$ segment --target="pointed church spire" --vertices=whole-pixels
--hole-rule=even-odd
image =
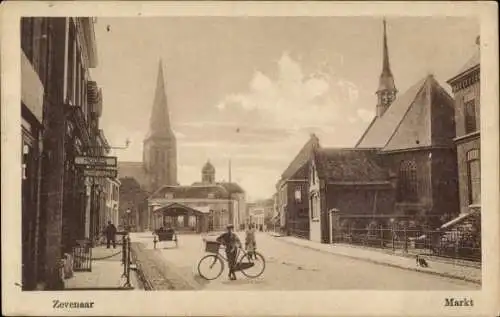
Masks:
[[[148,138],[153,137],[169,137],[173,135],[173,133],[170,124],[168,105],[167,100],[165,86],[165,81],[163,71],[163,63],[160,58],[157,79],[157,80],[150,120],[150,125],[149,129]]]
[[[392,77],[392,73],[390,67],[389,57],[388,52],[387,38],[386,25],[386,21],[384,17],[383,24],[383,66],[382,75],[388,76]]]
[[[383,24],[383,60],[382,71],[379,80],[379,85],[378,89],[376,93],[378,97],[377,110],[377,116],[381,117],[394,100],[396,98],[397,90],[395,86],[394,79],[390,67],[388,48],[387,39],[387,34],[386,21],[384,17]]]

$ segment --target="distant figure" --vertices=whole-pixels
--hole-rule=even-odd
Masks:
[[[237,235],[233,231],[234,227],[231,223],[227,227],[227,232],[222,234],[217,238],[217,242],[221,243],[225,246],[226,254],[228,260],[229,268],[229,274],[228,276],[230,280],[236,280],[236,276],[234,271],[234,267],[235,267],[238,248],[241,247],[241,243]]]
[[[248,229],[246,230],[245,243],[245,248],[249,254],[250,258],[255,257],[254,251],[256,250],[256,240],[255,233],[256,229],[254,224],[250,224]]]
[[[116,248],[116,240],[115,238],[117,230],[115,226],[113,225],[111,221],[108,221],[108,225],[105,230],[106,237],[107,241],[107,248],[110,248],[110,242],[112,242],[113,246],[113,248]]]
[[[165,231],[166,233],[173,234],[175,231],[172,227],[170,223],[167,223]]]

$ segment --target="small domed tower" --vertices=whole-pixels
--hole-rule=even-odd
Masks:
[[[209,162],[211,161],[207,161],[207,163],[203,166],[202,171],[202,183],[207,183],[211,184],[215,183],[215,170],[214,166]]]

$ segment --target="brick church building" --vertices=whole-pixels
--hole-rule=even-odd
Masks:
[[[241,212],[245,207],[245,191],[236,183],[219,183],[215,181],[215,169],[208,161],[202,169],[202,182],[193,184],[189,186],[181,186],[178,181],[177,174],[177,147],[175,135],[171,125],[165,87],[165,82],[162,62],[160,60],[148,134],[143,143],[143,162],[118,161],[118,176],[122,184],[120,195],[120,222],[123,226],[131,225],[133,230],[155,229],[163,224],[158,221],[152,209],[161,208],[166,212],[171,212],[175,209],[185,216],[185,222],[179,221],[187,227],[192,226],[188,214],[197,212],[201,217],[208,205],[208,219],[204,224],[205,229],[212,220],[214,227],[220,227],[232,221],[238,226]],[[175,208],[162,208],[175,202]]]
[[[277,201],[282,228],[289,233],[320,242],[330,241],[330,211],[335,213],[334,229],[365,228],[370,222],[380,226],[386,226],[418,219],[432,227],[437,227],[446,219],[456,216],[459,209],[457,159],[454,141],[455,133],[455,119],[454,100],[431,74],[418,81],[402,94],[398,92],[390,66],[385,20],[384,20],[382,69],[377,92],[376,115],[354,148],[323,148],[314,134],[286,169],[277,185],[278,196]]]

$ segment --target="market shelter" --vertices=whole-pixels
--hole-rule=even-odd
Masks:
[[[197,233],[206,232],[208,229],[208,216],[210,211],[206,208],[201,207],[197,208],[193,208],[183,204],[177,203],[170,203],[154,210],[154,229],[156,230],[162,228],[170,227],[169,226],[179,232],[183,232],[187,233],[190,232]]]

